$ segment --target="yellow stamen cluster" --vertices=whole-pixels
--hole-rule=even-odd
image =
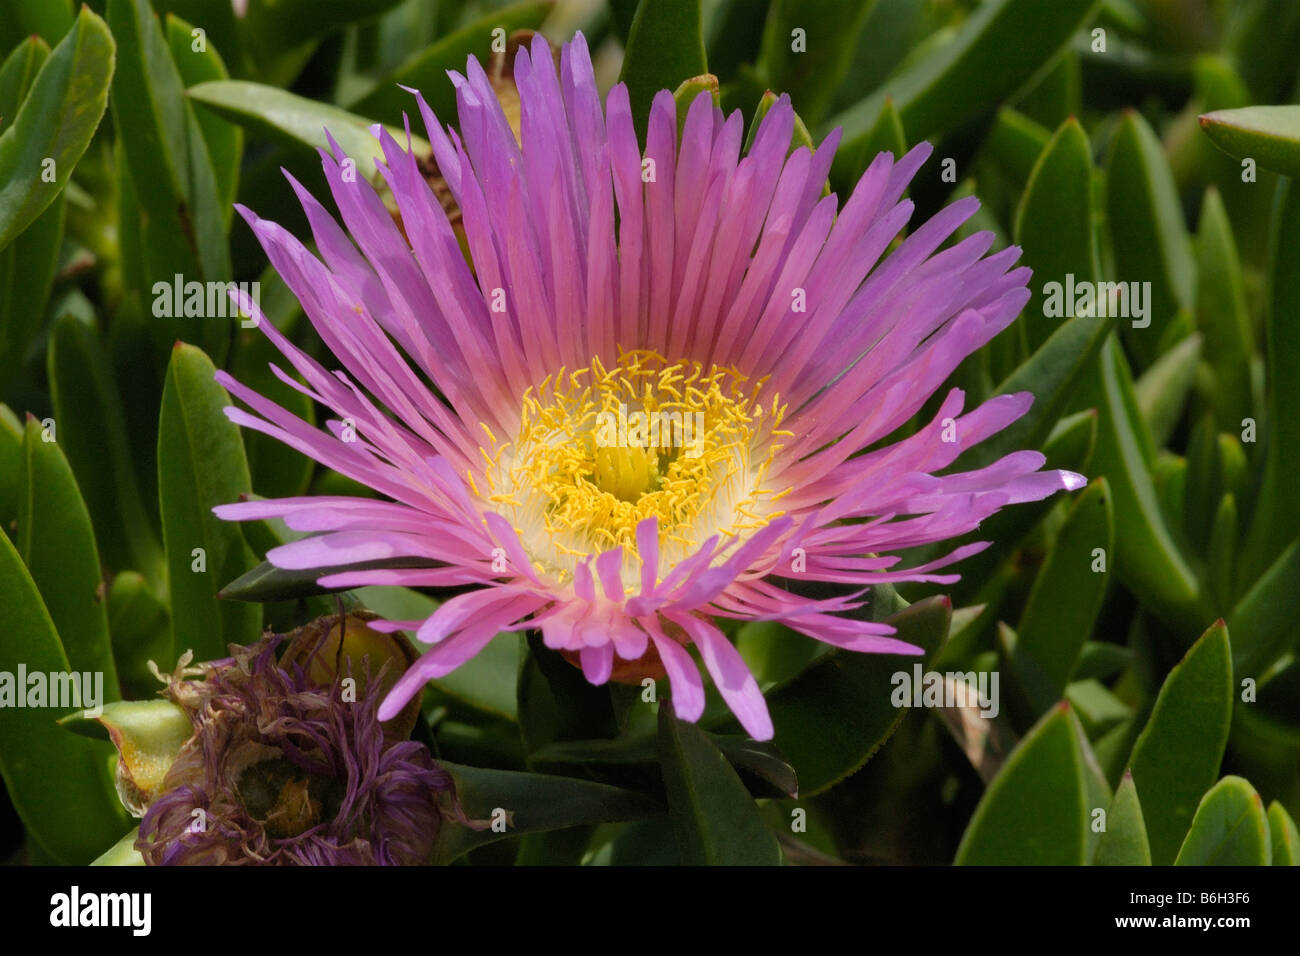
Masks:
[[[764,481],[785,432],[779,427],[786,410],[777,396],[759,403],[762,380],[746,390],[746,378],[734,370],[692,362],[671,362],[651,351],[620,352],[618,363],[610,368],[594,357],[587,368],[560,371],[523,395],[520,426],[513,442],[500,442],[491,433],[482,453],[487,464],[485,497],[514,524],[538,570],[560,581],[570,579],[576,559],[620,545],[635,556],[637,524],[652,516],[658,517],[661,566],[665,571],[714,534],[735,537],[762,527],[781,514],[770,506],[775,496]],[[624,561],[625,581],[638,572],[635,561]]]

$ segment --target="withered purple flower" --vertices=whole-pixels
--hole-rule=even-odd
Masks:
[[[418,865],[429,861],[444,813],[443,800],[454,800],[452,776],[435,764],[424,744],[409,740],[410,720],[378,722],[379,702],[395,680],[391,660],[378,666],[367,656],[362,674],[353,674],[349,656],[335,670],[334,618],[300,629],[289,639],[271,634],[249,647],[232,646],[233,657],[196,668],[179,667],[168,683],[167,695],[189,714],[195,732],[169,769],[159,795],[145,812],[136,846],[148,864],[367,865]],[[347,641],[357,632],[372,634],[359,619],[349,618]],[[184,679],[199,670],[200,680]]]

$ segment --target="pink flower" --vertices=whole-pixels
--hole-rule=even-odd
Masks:
[[[979,471],[936,476],[969,448],[1018,419],[1033,401],[1029,393],[998,397],[966,412],[961,390],[949,392],[934,420],[907,439],[865,452],[913,416],[961,362],[1014,320],[1030,296],[1015,247],[986,256],[994,236],[983,232],[936,251],[978,207],[974,198],[952,203],[881,258],[913,212],[900,195],[931,150],[922,144],[900,159],[877,155],[842,209],[822,189],[839,136],[789,154],[794,113],[785,96],[770,109],[743,159],[741,114],[725,117],[705,93],[690,105],[679,140],[674,98],[665,90],[655,98],[642,151],[621,84],[601,103],[582,35],[564,47],[558,76],[543,38],[519,53],[514,72],[521,100],[521,149],[477,60],[455,75],[460,131],[446,130],[416,93],[437,165],[462,213],[472,266],[413,156],[381,129],[382,173],[396,201],[406,238],[370,184],[322,151],[324,171],[347,232],[295,181],[320,257],[279,226],[240,210],[345,372],[330,373],[264,321],[260,323],[305,383],[278,374],[340,416],[319,431],[220,372],[219,381],[252,410],[226,409],[232,421],[268,433],[389,498],[305,497],[221,505],[216,513],[233,521],[278,517],[311,536],[274,549],[266,557],[281,568],[316,569],[404,557],[435,566],[323,572],[322,585],[472,586],[422,621],[389,622],[432,646],[387,697],[379,716],[390,718],[429,680],[452,672],[502,631],[539,628],[547,646],[565,653],[595,685],[635,671],[667,672],[677,716],[698,720],[706,700],[692,645],[724,699],[753,738],[769,739],[774,731],[759,686],[715,619],[774,620],[839,649],[916,654],[885,625],[847,616],[873,583],[954,580],[935,572],[987,545],[964,546],[927,565],[903,569],[889,552],[964,535],[999,508],[1082,486],[1080,475],[1042,469],[1040,452],[1018,451]],[[812,600],[774,585],[768,575],[844,584],[851,596]]]

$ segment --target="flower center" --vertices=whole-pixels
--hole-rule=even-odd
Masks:
[[[621,501],[635,504],[648,491],[659,484],[659,471],[658,456],[647,448],[635,445],[624,447],[596,447],[593,480],[599,490],[612,494]]]
[[[251,817],[264,825],[270,835],[277,838],[291,838],[327,819],[332,819],[342,799],[342,789],[338,781],[303,771],[282,756],[254,763],[240,774],[237,785],[240,798]]]
[[[608,368],[596,357],[587,368],[569,372],[563,369],[523,395],[520,426],[514,442],[483,449],[488,462],[486,499],[519,530],[524,547],[540,572],[568,580],[576,562],[590,553],[620,546],[635,556],[637,524],[652,516],[658,519],[661,565],[670,566],[716,533],[733,537],[762,527],[780,514],[770,506],[777,498],[765,485],[766,473],[786,431],[778,429],[785,410],[776,395],[766,404],[758,403],[763,381],[751,385],[738,371],[686,361],[670,362],[652,351],[622,352],[618,364]],[[639,573],[635,561],[624,561],[624,577],[629,584]]]

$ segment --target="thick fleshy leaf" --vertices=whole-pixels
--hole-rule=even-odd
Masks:
[[[581,863],[598,828],[591,825],[522,835],[520,839],[519,849],[514,862],[514,866],[573,866]]]
[[[0,404],[0,528],[8,528],[17,517],[21,485],[20,474],[24,429],[17,417],[7,405]]]
[[[67,461],[55,441],[47,440],[48,430],[32,417],[25,430],[20,480],[22,484],[14,542],[42,596],[73,670],[103,673],[106,702],[120,697],[105,608],[105,587],[90,518]]]
[[[1207,630],[1165,680],[1148,721],[1130,754],[1129,767],[1142,802],[1150,841],[1152,863],[1166,866],[1173,861],[1190,825],[1198,802],[1217,777],[1229,730],[1233,700],[1232,661],[1227,627],[1220,621]]]
[[[31,835],[49,855],[62,864],[85,864],[113,844],[126,827],[126,816],[118,803],[108,772],[109,747],[68,734],[55,723],[60,712],[101,702],[82,698],[83,681],[56,681],[51,678],[69,674],[70,664],[35,584],[7,535],[0,534],[0,621],[0,672],[8,679],[0,684],[0,699],[8,698],[0,709],[0,772],[13,805]],[[95,695],[94,680],[86,695]],[[22,695],[24,706],[17,706],[17,695]],[[78,699],[71,696],[75,685]]]
[[[1067,700],[1070,706],[1069,715],[1080,757],[1085,800],[1084,807],[1089,823],[1085,836],[1085,861],[1092,859],[1096,852],[1102,834],[1096,825],[1101,813],[1113,802],[1113,793],[1104,771],[1090,743],[1089,736],[1072,703]]]
[[[31,35],[14,47],[0,64],[0,129],[4,128],[13,121],[51,51],[49,44],[38,35]]]
[[[1248,740],[1254,735],[1263,746],[1260,752],[1267,753],[1278,771],[1289,770],[1294,752],[1300,747],[1300,708],[1295,705],[1300,699],[1300,661],[1289,655],[1284,661],[1269,669],[1263,678],[1255,679],[1256,685],[1253,689],[1256,699],[1248,702],[1244,699],[1234,712],[1234,720],[1242,723],[1241,740]],[[1238,681],[1245,695],[1247,675],[1243,674]]]
[[[1093,226],[1093,167],[1089,140],[1078,121],[1072,118],[1060,125],[1032,169],[1015,219],[1014,240],[1024,251],[1024,264],[1033,268],[1032,297],[1026,308],[1027,319],[1025,325],[1031,349],[1038,349],[1064,316],[1075,316],[1075,303],[1062,301],[1072,284],[1092,281],[1098,274],[1096,236]]]
[[[527,649],[519,666],[516,687],[519,730],[525,750],[531,754],[543,746],[556,742],[614,735],[618,729],[609,688],[595,686],[586,680],[582,670],[565,659],[560,653],[545,647],[540,634],[535,632],[528,635]]]
[[[827,121],[824,128],[844,127],[844,141],[839,157],[856,156],[859,140],[872,128],[886,96],[892,96],[908,135],[918,142],[955,125],[1006,97],[1032,77],[1060,49],[1095,10],[1094,0],[1063,0],[1048,4],[1033,0],[989,0],[969,16],[952,39],[924,57],[895,73],[866,99]],[[838,159],[831,177],[838,190],[859,172]]]
[[[1300,404],[1300,323],[1295,320],[1300,311],[1300,187],[1283,180],[1275,203],[1269,278],[1271,285],[1269,307],[1265,310],[1267,355],[1267,457],[1264,462],[1264,475],[1239,567],[1239,580],[1245,584],[1257,578],[1300,533],[1300,510],[1291,506],[1294,477],[1300,473],[1300,417],[1293,413]]]
[[[1272,865],[1300,866],[1300,834],[1295,823],[1284,807],[1276,800],[1269,805],[1267,816],[1271,841],[1271,849]]]
[[[1300,26],[1300,9],[1286,0],[1268,0],[1242,8],[1231,36],[1225,38],[1227,47],[1258,102],[1275,102],[1285,95],[1294,77],[1294,54],[1293,39]]]
[[[906,134],[892,100],[887,98],[883,106],[876,124],[865,139],[863,147],[863,166],[868,165],[881,152],[889,152],[896,158],[900,158],[907,152]]]
[[[121,139],[140,205],[153,217],[173,229],[184,245],[176,257],[166,257],[158,247],[149,250],[159,254],[145,277],[151,289],[154,281],[171,279],[166,267],[191,266],[181,270],[187,278],[226,279],[230,271],[223,216],[218,206],[218,190],[213,164],[191,108],[185,99],[183,82],[159,22],[146,0],[109,0],[107,17],[120,46],[118,69],[112,89],[114,123]],[[170,233],[157,234],[159,241]]]
[[[248,60],[247,43],[242,42],[242,25],[235,11],[243,6],[243,0],[237,3],[220,0],[160,0],[155,6],[161,18],[165,12],[187,22],[204,31],[206,44],[217,47],[232,73],[243,74],[254,68]]]
[[[1219,430],[1240,433],[1242,422],[1252,412],[1251,377],[1251,357],[1254,351],[1254,333],[1248,310],[1242,271],[1232,225],[1218,190],[1212,187],[1205,194],[1196,242],[1198,258],[1197,324],[1205,340],[1205,360],[1214,373],[1213,405]]]
[[[932,25],[929,18],[933,10],[928,0],[887,0],[873,3],[865,24],[859,35],[859,41],[835,100],[835,107],[842,110],[853,104],[862,91],[873,90],[890,75],[900,69],[911,53],[924,43],[923,39]],[[950,38],[953,31],[949,29],[943,32]],[[744,0],[737,0],[740,6]]]
[[[401,0],[246,0],[244,34],[262,51],[279,51],[298,47],[311,40],[350,25],[372,19],[397,5]]]
[[[134,845],[139,836],[138,827],[133,829],[124,836],[117,843],[94,860],[90,865],[95,866],[146,866],[145,861]]]
[[[160,684],[149,667],[150,660],[166,672],[175,664],[166,605],[142,575],[134,571],[124,571],[114,577],[107,594],[107,612],[114,657],[120,682],[128,699],[145,698],[157,692]]]
[[[107,18],[119,45],[117,68],[112,87],[113,120],[121,159],[118,225],[122,236],[124,278],[141,303],[152,303],[148,330],[159,367],[166,361],[167,349],[180,337],[196,342],[222,364],[238,317],[225,294],[209,286],[196,315],[179,301],[186,282],[229,282],[232,273],[227,240],[229,217],[203,133],[190,103],[185,99],[183,82],[160,23],[147,0],[109,0]]]
[[[753,799],[725,757],[706,733],[695,725],[676,718],[668,707],[661,707],[659,713],[659,751],[668,803],[681,861],[688,865],[781,865],[781,851],[775,836],[765,823]]]
[[[226,657],[228,643],[253,644],[261,630],[261,607],[256,604],[219,600],[216,595],[222,586],[254,561],[238,524],[220,520],[211,512],[214,506],[231,502],[249,491],[249,476],[238,429],[222,412],[231,400],[215,379],[212,362],[197,348],[177,342],[167,372],[159,424],[159,492],[170,589],[174,654],[193,648],[197,661]]]
[[[529,765],[537,771],[585,777],[602,781],[633,780],[649,783],[659,779],[659,758],[655,734],[644,733],[634,736],[622,736],[613,740],[582,740],[560,741],[543,746],[529,754]],[[746,735],[711,735],[712,742],[724,755],[755,797],[797,797],[799,793],[797,774],[772,742],[756,741]]]
[[[52,45],[62,37],[74,23],[74,0],[6,0],[4,9],[5,17],[0,26],[0,49],[8,49],[24,37],[39,36]]]
[[[349,159],[355,161],[357,172],[375,182],[383,180],[374,167],[374,160],[383,158],[382,147],[370,131],[372,122],[340,108],[306,98],[275,87],[241,80],[203,82],[187,90],[187,96],[252,131],[267,135],[302,150],[328,149],[327,129]],[[430,155],[431,149],[427,142],[413,135],[412,148],[421,155]],[[389,126],[388,131],[399,142],[406,144],[405,131]]]
[[[1183,525],[1191,545],[1203,552],[1208,544],[1217,503],[1221,496],[1222,484],[1219,466],[1218,444],[1212,417],[1206,414],[1193,425],[1186,455],[1187,466],[1184,480]]]
[[[481,822],[481,830],[448,823],[440,831],[435,851],[435,862],[447,864],[473,849],[495,841],[534,832],[545,832],[583,825],[632,821],[662,814],[664,808],[654,800],[642,794],[593,782],[558,776],[469,767],[447,762],[439,762],[453,777],[457,796],[469,819]],[[495,828],[491,824],[494,819],[500,821]]]
[[[1156,359],[1134,383],[1134,396],[1140,412],[1155,445],[1163,446],[1171,436],[1182,418],[1188,397],[1191,393],[1201,356],[1203,340],[1201,335],[1194,334],[1187,337]]]
[[[999,110],[985,142],[985,147],[989,153],[1006,172],[1017,181],[1027,182],[1053,135],[1052,131],[1013,109],[1005,107]]]
[[[1243,677],[1257,676],[1297,641],[1295,605],[1296,595],[1300,593],[1300,539],[1296,539],[1277,559],[1236,604],[1229,617],[1233,635],[1234,667]]]
[[[243,132],[240,127],[207,111],[196,111],[196,118],[204,140],[216,180],[218,198],[228,229],[238,186],[238,174],[243,147]],[[229,78],[225,63],[217,49],[207,38],[195,35],[198,28],[177,16],[169,13],[166,19],[166,34],[169,47],[184,86],[189,87],[205,82],[225,80]]]
[[[1038,575],[1020,619],[1011,664],[1036,714],[1044,712],[1062,696],[1086,638],[1091,634],[1107,585],[1107,573],[1097,571],[1097,548],[1109,555],[1113,536],[1113,515],[1109,488],[1104,476],[1095,480],[1076,498]]]
[[[19,369],[41,327],[59,262],[58,252],[64,237],[66,214],[65,196],[60,195],[27,229],[0,252],[0,384],[0,394],[6,393],[19,382]]]
[[[1078,865],[1084,863],[1089,819],[1083,761],[1068,705],[1062,703],[1042,718],[1016,748],[984,794],[958,847],[955,863],[959,865]]]
[[[1095,679],[1071,680],[1062,694],[1070,703],[1081,723],[1087,731],[1090,738],[1097,737],[1132,716],[1132,709],[1104,685]]]
[[[925,655],[867,654],[836,650],[822,655],[801,672],[765,695],[775,729],[774,743],[796,770],[801,792],[806,797],[822,791],[860,768],[892,733],[907,712],[907,706],[896,706],[891,699],[899,694],[898,673],[911,679],[917,666],[924,670],[948,633],[952,604],[946,596],[922,600],[886,620],[897,629],[896,638],[924,649]],[[738,724],[731,718],[715,729],[723,733],[738,733]]]
[[[18,237],[0,252],[0,397],[18,384],[19,367],[42,321],[59,261],[59,246],[63,239],[66,203],[61,193],[48,208]],[[49,46],[37,36],[31,36],[13,50],[0,66],[0,127],[15,115],[50,52]]]
[[[824,115],[856,45],[859,33],[873,4],[863,3],[847,5],[838,0],[772,0],[768,9],[758,67],[761,74],[771,88],[788,94],[809,124],[816,125]]]
[[[1095,679],[1106,679],[1122,671],[1132,660],[1134,654],[1130,648],[1106,641],[1086,641],[1083,647],[1073,675],[1076,680]]]
[[[55,436],[70,464],[92,520],[104,563],[113,571],[136,569],[157,585],[162,583],[164,576],[162,549],[149,515],[153,507],[143,502],[131,457],[123,404],[104,360],[102,342],[92,325],[68,314],[55,321],[47,355],[47,368],[55,411]]]
[[[755,70],[749,65],[756,63],[760,56],[767,14],[771,7],[771,0],[715,0],[702,7],[703,31],[710,68],[724,83],[736,78],[739,73],[753,74]],[[609,7],[621,31],[623,18],[617,11],[620,6],[630,7],[627,13],[627,28],[635,12],[636,0],[611,0]],[[621,40],[626,42],[627,32],[621,32]]]
[[[1224,615],[1233,607],[1233,584],[1235,572],[1236,551],[1239,546],[1239,519],[1235,496],[1228,492],[1221,498],[1214,515],[1206,552],[1206,569],[1207,587],[1214,602],[1214,608]]]
[[[1027,116],[1050,127],[1054,127],[1079,114],[1081,109],[1081,68],[1079,51],[1076,46],[1065,51],[1024,93],[1017,96],[1014,106]]]
[[[1199,117],[1200,126],[1214,144],[1233,157],[1254,159],[1260,167],[1294,178],[1300,175],[1300,105],[1262,105],[1210,112]]]
[[[503,29],[507,36],[518,30],[534,29],[539,27],[554,4],[550,0],[528,0],[495,10],[444,36],[415,53],[358,100],[346,104],[350,112],[395,123],[403,112],[414,113],[416,100],[403,87],[419,90],[435,114],[444,123],[452,122],[456,113],[455,89],[446,75],[449,70],[464,72],[468,55],[474,55],[485,66],[491,58],[495,29]]]
[[[84,5],[73,27],[44,62],[21,107],[0,136],[0,250],[28,227],[54,200],[66,186],[79,159],[85,151],[104,113],[114,61],[114,39],[103,20]]]
[[[675,89],[684,80],[707,73],[708,69],[702,36],[700,0],[640,0],[630,29],[620,78],[627,86],[632,113],[638,129],[644,131],[652,100],[658,91]]]
[[[1220,488],[1224,494],[1243,496],[1249,493],[1248,484],[1251,478],[1249,462],[1243,444],[1236,434],[1218,433],[1217,440],[1218,473],[1220,480]]]
[[[1192,628],[1199,619],[1197,578],[1180,552],[1162,514],[1150,470],[1153,459],[1150,437],[1138,410],[1127,362],[1117,340],[1112,337],[1103,346],[1098,364],[1087,385],[1084,401],[1097,403],[1101,416],[1097,447],[1093,460],[1094,470],[1107,476],[1112,490],[1116,527],[1124,529],[1115,539],[1116,562],[1125,585],[1164,618]]]
[[[1226,776],[1205,794],[1198,807],[1190,828],[1175,861],[1175,865],[1212,866],[1269,865],[1271,854],[1269,827],[1262,799],[1249,782],[1238,776]]]
[[[1150,295],[1143,300],[1148,314],[1138,319],[1132,302],[1128,303],[1135,318],[1120,325],[1126,341],[1147,366],[1156,358],[1159,338],[1176,312],[1194,307],[1196,274],[1192,250],[1171,170],[1157,137],[1141,114],[1130,110],[1119,125],[1106,166],[1108,187],[1106,201],[1117,278],[1125,283],[1150,282]],[[1150,323],[1145,327],[1135,327],[1133,321]]]
[[[1106,827],[1102,834],[1092,861],[1093,865],[1112,866],[1150,866],[1151,858],[1144,820],[1138,795],[1130,773],[1125,773],[1114,796],[1106,816]]]
[[[774,621],[752,621],[740,625],[735,632],[735,645],[763,690],[783,680],[792,677],[809,665],[818,654],[830,649]]]
[[[771,741],[756,741],[746,735],[738,735],[730,737],[712,737],[713,742],[723,754],[752,793],[757,797],[797,798],[799,794],[797,774]]]

